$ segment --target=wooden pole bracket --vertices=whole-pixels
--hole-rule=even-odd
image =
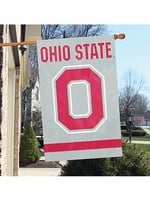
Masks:
[[[34,45],[38,42],[34,41],[27,41],[23,42],[16,42],[4,43],[0,43],[0,47],[15,46],[31,45]],[[125,34],[121,33],[122,34],[114,34],[114,39],[124,39],[125,38]]]

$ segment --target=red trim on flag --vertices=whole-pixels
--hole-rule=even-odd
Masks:
[[[110,140],[104,140],[88,141],[73,142],[63,143],[59,143],[45,144],[44,147],[44,151],[48,153],[49,152],[55,152],[66,151],[83,150],[89,150],[111,148],[118,148],[122,147],[122,143],[121,139],[114,139]]]

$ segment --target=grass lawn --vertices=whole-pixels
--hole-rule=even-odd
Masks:
[[[150,164],[150,144],[135,144],[135,145],[146,153],[144,155],[145,157],[148,161]],[[132,137],[132,141],[150,141],[150,137],[148,136],[145,136],[141,137]],[[125,141],[130,139],[128,138],[130,137],[123,137],[123,141],[124,139]]]
[[[136,144],[136,146],[144,151],[145,151],[145,157],[146,159],[150,159],[150,144]]]

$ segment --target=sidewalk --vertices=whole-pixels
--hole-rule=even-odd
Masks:
[[[57,167],[58,168],[19,168],[19,176],[59,176],[61,172],[61,168]],[[66,161],[60,161],[58,162],[62,165],[64,165],[68,162]],[[43,156],[39,159],[44,161],[45,159],[45,157]]]
[[[140,144],[150,144],[150,141],[136,141],[132,140],[131,143]],[[141,126],[141,128],[143,128],[145,132],[148,132],[146,133],[150,135],[150,126]]]
[[[148,132],[146,133],[150,135],[150,126],[141,126],[141,128],[143,128],[145,132]]]
[[[132,140],[131,143],[138,144],[150,144],[150,141],[136,141]]]
[[[19,168],[19,176],[59,176],[61,171],[61,168]]]

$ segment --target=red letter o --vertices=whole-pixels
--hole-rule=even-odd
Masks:
[[[85,67],[81,68],[73,68],[67,69],[56,78],[54,84],[55,84],[56,94],[56,105],[57,109],[56,118],[58,123],[60,123],[70,131],[80,131],[78,130],[85,131],[92,130],[96,128],[99,123],[103,120],[104,116],[103,94],[103,85],[102,76],[94,71],[94,70],[87,66],[85,69]],[[72,81],[76,81],[79,80],[83,80],[87,81],[90,85],[91,101],[91,114],[87,117],[82,117],[73,118],[69,113],[69,109],[68,94],[67,85]],[[80,104],[80,99],[79,102]]]

